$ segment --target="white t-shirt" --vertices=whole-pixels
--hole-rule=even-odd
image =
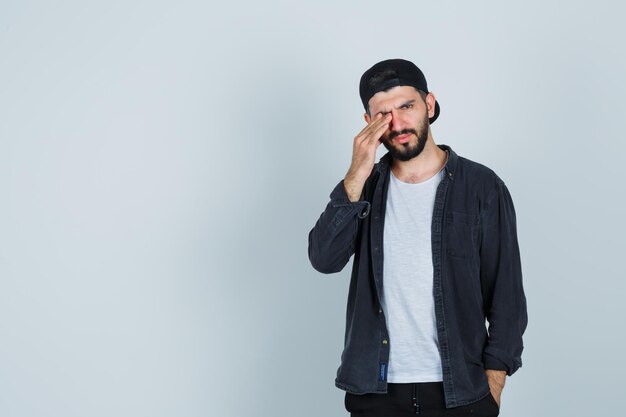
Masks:
[[[436,328],[433,293],[433,272],[431,238],[432,215],[436,191],[444,173],[443,169],[428,180],[416,184],[404,183],[391,174],[386,205],[383,242],[384,253],[383,270],[383,307],[389,332],[390,352],[387,380],[393,383],[437,382],[443,380]]]

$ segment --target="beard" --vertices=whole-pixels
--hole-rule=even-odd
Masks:
[[[393,158],[402,161],[407,161],[416,157],[422,152],[425,147],[428,135],[428,130],[429,124],[426,117],[424,118],[416,129],[405,129],[401,131],[392,131],[387,135],[382,137],[381,140],[386,149],[388,150]],[[416,141],[411,141],[393,146],[392,141],[395,137],[409,133],[415,135],[417,139]]]

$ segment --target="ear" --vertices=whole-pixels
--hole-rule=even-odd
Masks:
[[[369,124],[371,120],[371,119],[368,113],[365,113],[364,116],[364,118],[367,124]]]
[[[431,92],[429,92],[426,97],[426,101],[428,112],[428,116],[429,118],[434,116],[435,112],[435,106],[436,100],[435,95]]]

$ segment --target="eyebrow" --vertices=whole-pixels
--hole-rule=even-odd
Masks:
[[[400,106],[396,107],[396,109],[400,108],[407,105],[414,104],[416,101],[416,99],[411,99],[402,103]],[[378,112],[375,114],[380,114],[384,115],[390,112],[385,109],[383,109]]]

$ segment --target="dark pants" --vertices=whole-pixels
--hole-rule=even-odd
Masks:
[[[345,407],[352,417],[414,417],[459,416],[488,417],[496,417],[499,413],[499,409],[494,399],[490,394],[483,399],[469,405],[446,409],[444,400],[443,383],[420,383],[398,384],[388,383],[388,394],[370,394],[358,395],[346,393],[345,402]]]

